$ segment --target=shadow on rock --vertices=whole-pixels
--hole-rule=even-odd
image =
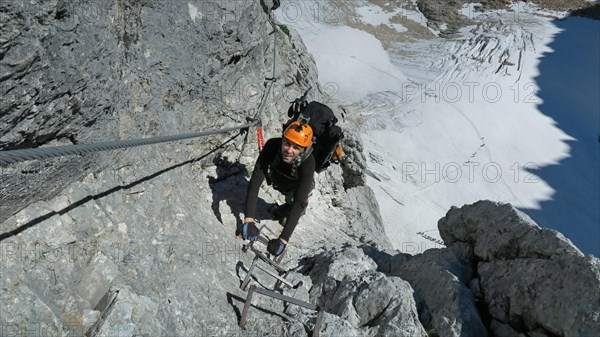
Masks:
[[[570,15],[573,16],[577,16],[590,18],[596,20],[600,20],[600,4],[595,4],[588,7],[586,7],[571,11]]]
[[[209,177],[209,184],[212,191],[212,203],[211,207],[218,221],[224,224],[227,220],[225,212],[232,215],[235,220],[236,228],[242,225],[242,221],[245,211],[245,207],[249,173],[246,167],[239,163],[229,163],[226,157],[218,157],[215,159],[216,171],[216,177]],[[271,219],[268,209],[274,204],[268,203],[259,197],[256,210],[256,219]],[[228,206],[229,210],[223,210],[223,202]]]
[[[230,304],[236,315],[238,322],[241,320],[241,313],[238,307],[234,304],[233,300],[244,303],[246,302],[246,299],[232,294],[228,292],[226,294],[227,298],[227,302]],[[280,318],[285,321],[290,321],[287,317],[277,313],[260,307],[255,305],[251,305],[252,308],[266,314],[275,316]]]
[[[147,176],[141,178],[130,183],[116,186],[103,192],[87,196],[69,205],[58,211],[53,211],[33,219],[13,230],[0,234],[0,242],[6,239],[16,235],[43,222],[48,219],[56,215],[63,215],[93,200],[98,200],[119,191],[127,190],[158,177],[165,173],[186,165],[195,163],[205,158],[214,153],[219,149],[226,145],[238,136],[240,135],[237,134],[227,140],[216,148],[205,154],[197,158],[191,159],[165,168]]]

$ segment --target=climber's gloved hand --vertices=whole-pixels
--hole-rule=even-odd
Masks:
[[[279,8],[280,4],[280,1],[278,0],[274,0],[273,3],[272,8],[271,6],[271,10],[277,10],[275,9]]]
[[[257,228],[254,222],[245,222],[236,232],[237,235],[242,237],[243,240],[257,241],[259,233],[260,233],[259,229]]]
[[[301,113],[308,104],[309,103],[305,100],[297,99],[290,105],[290,107],[288,110],[288,117],[295,120]]]
[[[282,254],[286,247],[286,244],[284,243],[278,238],[279,239],[273,239],[269,241],[267,247],[267,251],[271,254],[275,256],[278,256]]]

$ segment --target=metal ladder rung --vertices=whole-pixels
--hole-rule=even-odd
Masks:
[[[249,310],[251,303],[253,295],[255,292],[259,294],[267,296],[292,304],[312,310],[317,311],[317,318],[315,323],[314,330],[312,336],[315,337],[319,337],[320,333],[320,329],[324,315],[323,310],[317,305],[308,302],[302,301],[290,296],[284,295],[274,291],[260,288],[255,285],[250,286],[244,307],[242,311],[242,316],[239,323],[240,328],[245,330],[248,318]]]

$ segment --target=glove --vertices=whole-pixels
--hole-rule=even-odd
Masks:
[[[242,234],[241,235],[244,240],[257,241],[259,233],[260,233],[259,229],[256,226],[254,222],[247,222],[242,225],[241,230],[238,230],[237,233],[238,235]]]
[[[288,110],[288,117],[295,120],[309,103],[305,100],[303,100],[297,99],[296,101],[292,102],[292,103]]]
[[[277,256],[281,255],[284,250],[285,250],[286,246],[280,239],[273,239],[268,242],[267,249],[267,251],[271,254],[275,256]]]
[[[273,3],[271,10],[277,10],[275,9],[279,8],[280,5],[280,1],[278,0],[274,0]]]

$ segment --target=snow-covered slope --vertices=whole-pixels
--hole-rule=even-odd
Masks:
[[[577,18],[558,19],[565,13],[553,13],[519,2],[512,9],[481,13],[468,4],[461,11],[476,23],[462,29],[459,37],[451,39],[434,38],[389,44],[386,50],[371,33],[344,26],[348,19],[338,20],[335,25],[317,20],[287,20],[285,6],[278,19],[299,30],[317,63],[321,83],[331,88],[337,103],[344,105],[349,117],[361,130],[372,176],[368,182],[377,196],[388,236],[397,249],[410,253],[419,253],[438,244],[437,221],[452,204],[457,206],[483,199],[508,202],[526,211],[540,224],[560,230],[585,252],[600,255],[600,168],[596,137],[600,111],[598,103],[599,47],[599,21]],[[369,27],[394,28],[401,35],[417,15],[403,17],[407,24],[401,27],[393,24],[378,6],[365,1],[356,3],[357,13],[354,18]]]

